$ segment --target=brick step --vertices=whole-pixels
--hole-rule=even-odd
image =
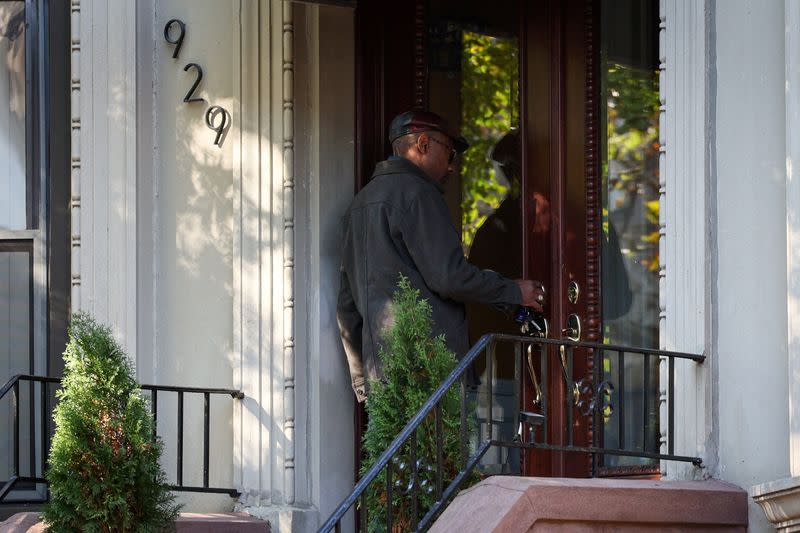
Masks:
[[[181,513],[177,521],[177,533],[270,533],[269,523],[242,513]],[[45,528],[39,521],[39,513],[29,512],[16,514],[0,524],[0,533],[45,533]]]

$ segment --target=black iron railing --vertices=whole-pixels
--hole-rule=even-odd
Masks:
[[[12,442],[11,475],[0,487],[0,504],[4,501],[14,488],[24,484],[47,484],[44,474],[47,467],[51,428],[50,407],[53,403],[55,389],[61,384],[61,378],[20,374],[12,377],[0,390],[0,403],[10,393]],[[176,440],[177,462],[176,483],[170,486],[175,491],[229,494],[232,498],[240,495],[237,489],[210,486],[209,479],[210,438],[211,429],[210,402],[212,396],[229,396],[235,400],[244,399],[242,391],[230,389],[189,387],[162,385],[140,385],[141,390],[149,392],[154,423],[154,438],[157,432],[158,393],[177,393],[177,415]],[[186,394],[203,395],[203,486],[184,485],[184,407]],[[23,383],[27,384],[30,407],[37,405],[33,398],[38,398],[38,416],[32,408],[28,409],[28,420],[27,473],[21,473],[21,443],[20,424],[22,416],[22,404],[21,388]],[[43,499],[22,499],[14,498],[13,503],[40,503]]]
[[[404,498],[408,498],[408,530],[425,531],[480,463],[490,449],[548,450],[554,453],[584,453],[591,457],[592,473],[597,475],[599,459],[609,456],[633,457],[656,461],[681,461],[701,465],[702,458],[676,454],[674,447],[674,399],[675,361],[681,359],[703,363],[702,355],[605,344],[493,334],[482,337],[412,418],[321,527],[320,532],[340,531],[342,520],[351,508],[358,504],[361,531],[366,531],[369,520],[367,504],[368,491],[380,491],[386,530],[392,532],[393,508],[393,486],[397,492],[396,468],[398,464],[411,464],[409,484],[401,489]],[[640,358],[645,370],[642,374],[642,405],[636,410],[646,413],[653,402],[649,369],[653,360],[665,367],[666,383],[659,383],[659,389],[666,392],[666,427],[654,432],[646,414],[643,418],[642,446],[625,446],[634,439],[626,436],[626,381],[626,359]],[[493,366],[501,362],[501,357],[513,357],[514,379],[518,403],[523,375],[527,374],[533,396],[531,410],[515,408],[520,429],[510,438],[501,436],[494,419]],[[459,470],[445,480],[442,447],[442,401],[451,388],[460,384],[460,430],[461,462]],[[420,475],[418,471],[417,442],[419,428],[432,413],[434,418],[436,457],[428,458],[435,465],[434,502],[428,509],[420,508]],[[481,417],[469,412],[476,404],[467,400],[472,387],[467,371],[481,355],[485,355],[485,399],[483,423],[477,422],[477,433],[468,427]],[[573,375],[576,352],[585,360],[590,352],[594,363],[590,377]],[[560,402],[550,401],[551,378],[559,375]],[[584,418],[592,430],[575,439],[575,428],[578,417]],[[615,440],[618,446],[605,446],[605,433],[616,428]],[[558,416],[563,428],[549,428],[547,416]],[[605,361],[616,360],[616,372],[605,368]],[[503,345],[514,348],[504,350],[495,357],[496,348]],[[618,427],[609,429],[612,411]],[[616,410],[611,400],[613,395],[619,401]],[[657,393],[656,402],[660,403],[663,397]]]

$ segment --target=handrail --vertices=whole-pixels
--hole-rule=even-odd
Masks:
[[[347,511],[387,464],[391,458],[418,427],[448,390],[488,344],[494,335],[484,335],[478,341],[450,374],[429,398],[417,413],[406,425],[390,445],[367,472],[359,481],[351,492],[318,531],[323,532],[331,531]]]
[[[58,377],[42,376],[26,374],[17,374],[12,376],[0,390],[0,401],[15,384],[22,380],[47,383],[60,383],[61,379]]]
[[[559,339],[537,338],[505,334],[486,334],[494,340],[499,341],[504,341],[519,342],[524,341],[529,342],[533,341],[537,344],[542,344],[558,346],[570,346],[580,348],[594,349],[617,352],[619,351],[628,352],[644,355],[650,355],[683,359],[687,359],[702,363],[705,359],[705,355],[699,354],[693,354],[685,352],[662,350],[627,346],[614,344],[607,344],[584,341],[573,341],[566,339]]]
[[[235,399],[244,399],[244,393],[240,390],[220,388],[208,388],[147,384],[142,384],[138,387],[143,390],[155,390],[169,392],[207,393],[229,395]],[[58,377],[44,376],[28,374],[16,374],[7,381],[0,390],[0,399],[2,399],[13,386],[17,382],[21,380],[37,382],[52,383],[60,383],[62,378]]]
[[[242,400],[245,396],[241,390],[222,388],[207,388],[169,385],[141,384],[138,389],[150,392],[151,399],[151,413],[153,417],[154,439],[157,431],[157,405],[159,392],[178,393],[177,416],[177,483],[170,486],[171,490],[185,492],[220,493],[236,497],[241,495],[236,488],[212,487],[209,482],[210,444],[210,395],[230,396],[233,400]],[[61,378],[57,377],[26,374],[15,374],[0,389],[0,401],[11,391],[14,403],[13,432],[14,430],[13,473],[0,488],[0,504],[17,484],[25,482],[41,484],[47,484],[44,474],[46,467],[46,456],[49,445],[49,436],[47,430],[47,422],[48,418],[46,409],[48,385],[61,383]],[[203,414],[203,486],[192,486],[183,484],[183,420],[184,394],[202,394],[204,407]],[[31,475],[27,476],[20,475],[20,400],[20,384],[24,381],[30,382],[31,394],[34,394],[34,383],[40,383],[40,416],[39,431],[41,435],[41,452],[36,454],[36,443],[32,441],[29,455]],[[32,433],[34,426],[32,422],[30,426]],[[21,502],[14,499],[15,504]],[[33,502],[32,500],[21,503]]]
[[[479,339],[403,428],[392,442],[318,530],[321,533],[340,530],[340,522],[351,507],[362,497],[362,504],[366,489],[371,485],[422,423],[426,419],[457,380],[464,377],[466,371],[485,350],[496,342],[511,342],[519,344],[558,346],[569,350],[570,355],[575,348],[602,350],[610,352],[639,354],[645,356],[666,357],[670,363],[670,402],[674,396],[672,392],[675,359],[683,359],[702,363],[705,359],[704,355],[589,342],[580,342],[503,334],[486,334]],[[412,529],[422,530],[431,522],[491,446],[548,449],[558,451],[575,451],[596,454],[623,455],[689,462],[698,465],[702,463],[701,458],[674,455],[672,451],[673,443],[669,443],[669,454],[660,454],[608,449],[596,446],[562,446],[556,446],[532,442],[503,442],[492,438],[491,419],[489,415],[489,438],[481,443],[475,452],[444,492],[440,493],[437,501],[418,524],[412,524]],[[387,516],[391,516],[391,492],[386,499],[389,510]],[[462,425],[464,418],[464,401],[462,401]],[[674,414],[670,404],[670,422]],[[492,412],[491,397],[488,412]],[[670,435],[673,428],[670,423]]]

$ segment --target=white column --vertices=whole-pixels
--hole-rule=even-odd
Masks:
[[[709,296],[706,286],[708,223],[706,100],[706,0],[660,0],[660,91],[661,95],[660,152],[660,347],[664,349],[707,355],[707,360],[702,365],[688,361],[677,361],[675,367],[675,424],[673,436],[676,454],[702,457],[706,462],[713,461],[707,445],[710,434],[710,370],[713,363],[707,337]],[[667,452],[668,390],[668,362],[662,359],[660,377],[662,454]],[[701,474],[689,464],[665,463],[661,467],[670,478],[692,477]]]
[[[284,488],[286,504],[293,505],[295,501],[295,314],[295,270],[294,266],[295,250],[295,225],[294,129],[294,28],[292,2],[285,0],[280,3],[282,22],[282,92],[282,168],[283,254],[283,395],[284,408],[283,419],[284,443]]]
[[[72,310],[88,310],[100,321],[111,325],[117,337],[130,354],[136,354],[136,3],[125,0],[72,0],[71,6],[72,174]]]
[[[750,495],[762,508],[767,518],[778,531],[795,531],[800,525],[800,382],[796,378],[800,373],[800,130],[800,62],[800,3],[793,0],[786,0],[785,5],[785,96],[786,119],[785,123],[786,175],[786,198],[787,322],[788,353],[787,360],[789,431],[789,477],[757,485],[750,488]]]
[[[800,374],[800,3],[790,0],[785,3],[786,19],[785,28],[786,122],[785,126],[786,144],[786,190],[787,258],[787,273],[788,359],[790,463],[790,472],[792,476],[800,476],[800,382],[797,378]]]
[[[242,124],[234,173],[234,355],[236,363],[233,383],[247,395],[234,419],[235,443],[235,479],[243,494],[238,507],[254,515],[269,519],[274,530],[303,530],[310,498],[306,483],[297,486],[296,479],[297,460],[306,457],[306,435],[301,431],[295,439],[296,428],[301,422],[294,409],[298,381],[296,373],[308,370],[297,364],[295,341],[295,258],[294,85],[294,26],[292,2],[280,0],[252,0],[243,2],[240,14],[242,55],[239,67],[239,107],[232,113]],[[307,408],[307,393],[302,393],[301,408]]]
[[[240,153],[233,158],[241,164],[234,170],[234,346],[236,365],[234,381],[248,396],[234,415],[236,480],[243,493],[238,509],[270,520],[274,531],[312,531],[348,492],[353,482],[353,396],[334,316],[338,282],[340,220],[353,194],[354,107],[353,12],[349,9],[272,0],[253,0],[242,3],[241,24],[240,106],[233,113],[241,123]]]
[[[308,405],[304,436],[309,452],[304,466],[298,460],[298,491],[301,479],[309,479],[312,505],[318,509],[320,520],[325,520],[353,487],[354,458],[353,419],[354,399],[335,316],[341,258],[342,218],[353,197],[355,172],[354,165],[355,102],[353,98],[355,81],[354,20],[352,8],[306,5],[297,18],[296,120],[297,200],[297,296],[298,308],[297,353],[298,399],[307,398]],[[343,531],[353,530],[352,517],[347,515],[342,525]],[[307,385],[300,381],[306,367]]]

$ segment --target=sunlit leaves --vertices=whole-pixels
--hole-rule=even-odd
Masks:
[[[490,161],[491,150],[502,137],[519,124],[519,89],[518,44],[516,39],[500,38],[464,30],[462,37],[462,133],[472,147],[461,158],[462,198],[462,242],[466,254],[478,229],[509,193],[511,185],[499,179]]]
[[[603,167],[604,189],[607,193],[608,211],[620,213],[616,219],[625,221],[626,227],[616,227],[620,240],[622,253],[651,272],[657,271],[659,266],[659,204],[658,141],[659,96],[656,73],[613,63],[606,69],[607,158]],[[604,231],[608,233],[609,213],[603,212]],[[642,210],[638,218],[632,215],[635,209]]]

